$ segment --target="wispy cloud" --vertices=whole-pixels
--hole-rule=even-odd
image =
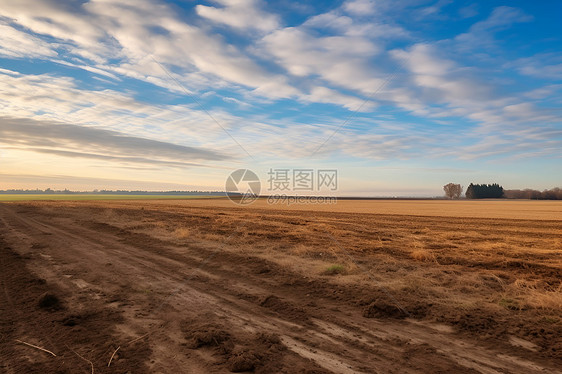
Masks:
[[[515,68],[520,74],[545,79],[550,79],[558,81],[562,80],[562,54],[548,53],[542,53],[530,57],[522,58],[504,65],[509,68]]]
[[[516,23],[529,22],[533,20],[532,16],[527,14],[521,10],[517,8],[506,6],[500,6],[495,8],[487,19],[473,24],[468,32],[458,35],[456,38],[462,48],[469,49],[488,47],[492,47],[494,44],[494,34],[498,32],[506,29]]]
[[[279,25],[279,21],[277,16],[266,12],[261,9],[261,1],[257,0],[216,0],[223,7],[218,7],[199,5],[195,7],[198,15],[217,23],[222,24],[238,29],[244,30],[248,29],[266,32],[276,29]]]
[[[12,118],[0,117],[0,142],[10,146],[43,153],[49,153],[71,157],[79,155],[85,157],[147,163],[153,162],[158,163],[181,164],[185,166],[194,166],[191,162],[197,160],[218,161],[227,159],[229,157],[215,151],[181,145],[132,136],[114,131],[67,124],[18,118]]]
[[[50,44],[37,37],[28,34],[13,27],[2,24],[0,24],[0,56],[12,58],[51,58],[57,56],[57,53]]]
[[[205,190],[214,188],[210,185],[194,184],[167,183],[161,181],[114,178],[84,177],[73,175],[63,175],[59,174],[53,175],[29,174],[16,174],[0,173],[0,177],[3,182],[3,188],[30,188],[31,185],[41,189],[49,188],[58,189],[67,188],[73,190],[80,190],[91,191],[95,189],[134,190],[151,190],[155,191],[172,190]]]

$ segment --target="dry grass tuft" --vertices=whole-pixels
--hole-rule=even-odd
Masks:
[[[290,250],[293,254],[300,256],[304,256],[309,255],[312,253],[317,253],[318,251],[306,245],[302,244],[299,244],[292,246]]]
[[[532,308],[551,311],[562,310],[562,283],[556,288],[546,288],[542,286],[536,281],[530,281],[522,279],[518,279],[507,287],[506,292],[508,296],[504,297],[509,300],[512,300],[522,308]]]
[[[178,227],[180,228],[176,228],[173,233],[175,237],[176,237],[179,239],[185,239],[191,236],[192,233],[191,232],[188,228],[184,227]]]
[[[346,272],[346,267],[340,264],[333,264],[335,265],[331,265],[324,270],[323,273],[325,275],[332,275],[345,274]]]
[[[415,249],[410,252],[410,257],[415,260],[417,261],[426,262],[435,262],[436,258],[434,254],[429,250],[425,249]]]

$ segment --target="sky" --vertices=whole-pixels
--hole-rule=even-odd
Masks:
[[[229,173],[237,169],[251,169],[258,175],[267,194],[269,170],[337,170],[338,190],[331,193],[348,196],[439,196],[445,183],[499,183],[506,188],[562,188],[562,1],[346,0],[342,1],[238,0],[195,1],[123,0],[1,0],[0,5],[0,188],[195,190],[223,190]]]

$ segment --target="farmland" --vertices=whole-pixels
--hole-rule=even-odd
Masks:
[[[215,373],[237,371],[301,373],[405,373],[428,372],[481,373],[558,373],[562,364],[562,203],[555,201],[472,201],[344,200],[332,205],[272,205],[261,199],[250,206],[238,206],[225,199],[147,200],[95,201],[13,201],[0,204],[1,294],[0,371],[8,373],[33,372],[89,373],[158,372]],[[55,356],[17,341],[29,343],[52,352]]]

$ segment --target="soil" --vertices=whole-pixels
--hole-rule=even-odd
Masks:
[[[26,265],[30,259],[29,255],[21,255],[9,246],[0,237],[0,278],[2,290],[0,300],[0,373],[71,373],[90,372],[91,367],[87,360],[92,361],[97,373],[130,372],[138,373],[149,372],[145,362],[151,353],[149,347],[143,344],[134,344],[123,346],[117,359],[113,361],[111,367],[107,367],[109,357],[115,349],[115,326],[124,321],[118,312],[107,308],[103,301],[80,297],[60,288],[56,283],[52,283],[32,273]],[[55,356],[23,343],[31,344],[52,352]]]
[[[5,373],[161,373],[212,373],[235,372],[283,373],[560,373],[562,347],[559,322],[538,323],[539,312],[508,308],[459,310],[420,296],[415,292],[391,293],[367,282],[358,283],[352,275],[304,272],[266,253],[274,241],[279,251],[307,241],[286,227],[306,227],[313,223],[340,219],[343,228],[351,218],[343,213],[275,212],[228,209],[141,207],[140,203],[121,206],[106,202],[43,202],[0,204],[0,372]],[[461,262],[450,246],[436,250],[439,267],[438,276],[442,279],[476,269],[528,272],[553,284],[561,269],[548,265],[548,258],[539,263],[521,258],[518,264],[482,259]],[[396,231],[383,232],[383,223],[375,227],[385,239],[384,256],[391,256],[408,270],[412,260],[396,244]],[[256,226],[219,225],[221,219],[250,220],[287,223],[270,237],[257,231]],[[307,263],[336,256],[325,248],[282,259]],[[411,231],[422,230],[429,218],[384,216]],[[491,290],[505,280],[495,275],[482,281]],[[355,262],[368,266],[371,254],[357,252]],[[146,225],[175,233],[172,237],[146,231]],[[177,222],[188,228],[198,227],[197,234],[178,233]],[[363,226],[349,223],[351,232],[360,233]],[[535,234],[530,221],[519,228]],[[53,352],[55,356],[17,341],[22,341]],[[465,218],[460,224],[471,225]],[[481,229],[491,230],[490,224]]]

